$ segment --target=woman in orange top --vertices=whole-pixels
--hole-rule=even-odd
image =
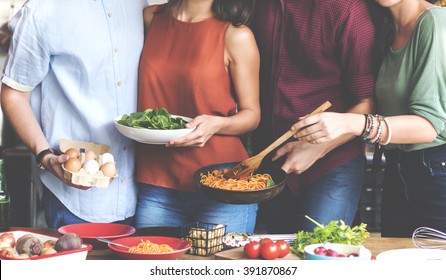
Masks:
[[[243,205],[234,205],[221,203],[208,199],[197,188],[193,178],[194,171],[204,166],[220,162],[245,160],[248,156],[239,136],[256,128],[260,117],[259,92],[259,55],[255,39],[247,24],[254,6],[254,0],[171,0],[167,4],[150,6],[144,10],[146,34],[145,43],[140,62],[139,77],[138,112],[150,108],[166,108],[170,113],[194,118],[187,126],[197,128],[188,135],[170,142],[165,146],[139,144],[137,156],[137,179],[140,184],[140,188],[136,218],[136,227],[163,226],[179,226],[196,221],[227,225],[227,231],[250,232],[254,230],[257,208],[257,204]]]

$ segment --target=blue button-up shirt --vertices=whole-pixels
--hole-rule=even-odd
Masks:
[[[108,188],[92,188],[86,191],[66,186],[50,172],[41,172],[40,177],[44,185],[48,187],[72,213],[85,220],[92,222],[110,222],[125,219],[135,214],[137,189],[134,174],[134,143],[120,134],[114,126],[113,120],[116,116],[136,111],[137,93],[137,76],[139,59],[144,37],[143,16],[143,9],[148,3],[144,0],[125,1],[121,0],[34,0],[27,2],[11,21],[10,26],[14,33],[12,44],[5,65],[2,82],[15,89],[26,92],[31,91],[31,105],[45,135],[51,146],[58,147],[60,138],[99,143],[109,145],[117,163],[119,177],[114,179]]]

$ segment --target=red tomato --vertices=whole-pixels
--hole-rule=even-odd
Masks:
[[[263,245],[267,243],[275,243],[271,240],[273,239],[267,238],[262,238],[260,241],[261,245]]]
[[[248,258],[255,259],[259,257],[260,256],[261,246],[260,242],[256,241],[252,241],[250,242],[244,246],[244,252]]]
[[[262,244],[260,254],[263,259],[270,260],[277,259],[275,258],[279,257],[279,252],[280,254],[279,248],[277,244],[273,242],[269,242],[269,243]]]
[[[286,241],[282,240],[278,240],[275,242],[279,248],[279,258],[282,258],[288,255],[290,251],[290,249],[289,245]]]

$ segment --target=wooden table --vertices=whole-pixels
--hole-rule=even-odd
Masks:
[[[381,237],[379,233],[371,233],[371,237],[364,241],[363,245],[372,252],[372,255],[375,256],[382,252],[394,249],[411,248],[416,248],[411,238],[397,238]]]
[[[373,256],[375,256],[384,251],[403,248],[415,248],[411,238],[382,238],[379,233],[371,233],[371,237],[364,241],[364,246],[370,250]],[[242,248],[231,249],[234,253],[232,258],[225,258],[220,255],[228,255],[229,250],[219,253],[215,256],[211,256],[205,257],[187,254],[183,255],[180,259],[189,260],[202,260],[225,259],[245,259]],[[108,260],[119,259],[109,248],[104,250],[92,250],[88,252],[87,260]],[[33,228],[15,227],[10,230],[21,230],[34,232],[58,237],[60,235],[56,229],[44,228]],[[297,256],[292,255],[287,258],[298,259]]]
[[[366,240],[363,245],[370,250],[373,256],[375,256],[382,252],[393,249],[408,248],[415,248],[411,238],[382,238],[379,233],[371,233],[371,237]],[[217,253],[215,256],[215,259],[226,259],[230,260],[239,259],[248,259],[243,252],[243,248],[237,248]],[[294,260],[299,260],[299,257],[293,254],[290,254],[283,259]]]

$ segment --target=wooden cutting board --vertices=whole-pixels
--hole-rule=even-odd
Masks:
[[[237,248],[231,249],[219,252],[214,255],[216,260],[249,260],[249,258],[245,255],[243,251],[243,247],[239,247]],[[299,260],[300,258],[294,254],[290,252],[286,257],[282,258],[279,259],[281,260]]]

